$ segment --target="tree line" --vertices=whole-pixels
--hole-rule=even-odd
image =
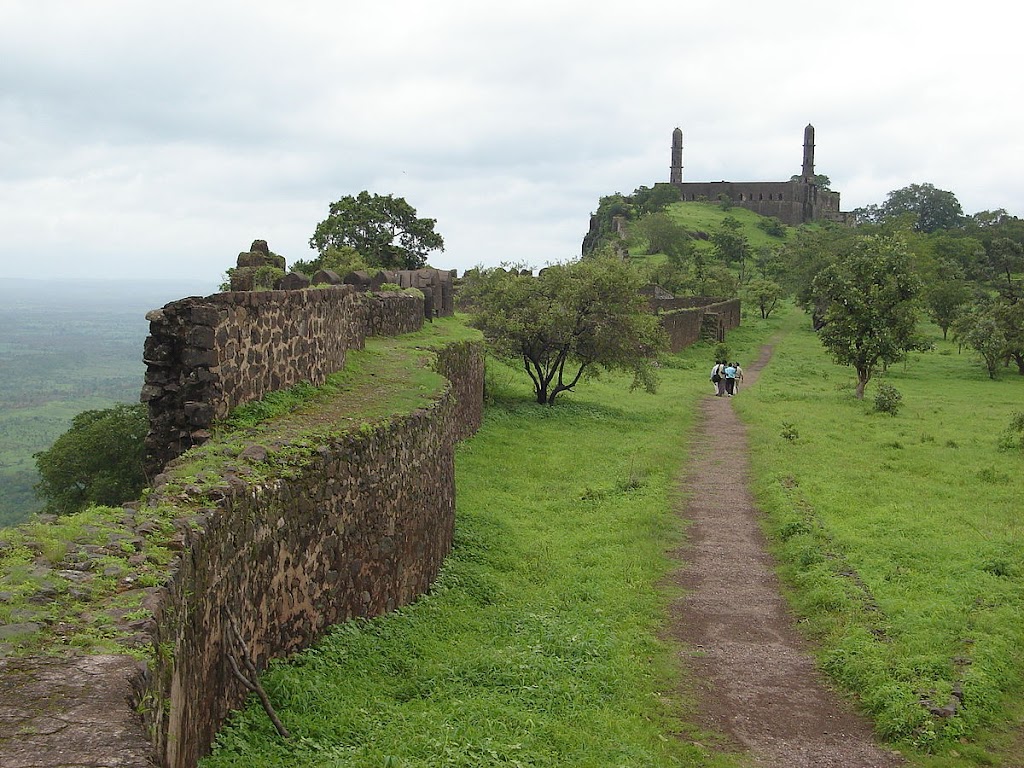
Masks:
[[[1021,275],[1024,270],[1024,221],[1001,209],[964,216],[956,196],[926,183],[892,191],[883,203],[855,211],[857,227],[820,223],[791,230],[773,218],[758,220],[769,243],[753,247],[739,220],[727,214],[710,234],[690,231],[667,209],[679,200],[678,188],[658,183],[652,188],[640,187],[631,195],[602,196],[580,259],[543,268],[536,277],[519,264],[470,270],[461,293],[471,324],[482,331],[492,354],[521,367],[533,385],[536,403],[548,405],[602,369],[631,372],[633,388],[655,389],[657,356],[667,347],[664,335],[639,292],[641,285],[655,283],[677,295],[740,296],[766,319],[786,295],[807,311],[820,337],[837,362],[853,367],[857,375],[856,396],[861,398],[874,372],[928,346],[916,325],[922,312],[964,345],[978,352],[992,378],[1012,361],[1024,376],[1024,306]],[[49,450],[36,454],[40,492],[50,512],[70,513],[90,504],[116,504],[134,498],[146,483],[141,470],[145,415],[140,405],[81,413]],[[364,192],[335,201],[309,241],[318,257],[292,265],[302,271],[425,267],[429,253],[444,247],[434,219],[421,218],[405,199]],[[629,223],[624,236],[616,218]],[[728,213],[728,200],[717,202]]]
[[[670,183],[638,188],[631,196],[618,193],[601,198],[583,248],[585,255],[611,249],[660,256],[644,265],[648,279],[677,295],[740,296],[766,319],[784,296],[790,296],[809,313],[821,339],[837,361],[853,367],[857,374],[856,396],[862,397],[873,372],[927,346],[918,332],[917,321],[922,314],[980,356],[991,378],[1012,362],[1024,376],[1024,306],[1020,276],[1024,269],[1024,222],[1001,208],[965,215],[955,194],[924,182],[891,191],[883,202],[854,210],[855,227],[823,222],[790,230],[776,219],[761,219],[758,227],[776,241],[754,247],[737,220],[728,214],[712,233],[694,233],[667,209],[680,195]],[[731,203],[724,198],[717,203],[728,212]],[[698,247],[698,237],[708,241],[709,247]]]

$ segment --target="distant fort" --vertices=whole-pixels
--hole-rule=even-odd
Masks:
[[[803,158],[800,176],[788,181],[768,182],[683,182],[683,136],[680,128],[675,128],[672,135],[670,182],[680,190],[682,201],[705,200],[711,202],[726,200],[737,206],[751,210],[761,215],[775,217],[790,226],[824,220],[847,223],[849,215],[840,211],[840,193],[821,188],[817,183],[814,172],[814,126],[808,124],[804,130]]]

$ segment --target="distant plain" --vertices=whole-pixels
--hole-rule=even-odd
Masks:
[[[205,295],[215,292],[217,287],[199,282],[119,280],[37,280],[0,278],[0,525],[15,525],[42,506],[32,489],[37,480],[33,454],[46,448],[69,427],[74,416],[84,410],[107,408],[118,402],[137,402],[144,378],[143,345],[148,332],[146,312],[189,295]]]

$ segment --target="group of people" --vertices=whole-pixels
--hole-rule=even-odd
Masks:
[[[726,396],[731,397],[738,393],[740,383],[743,378],[743,372],[738,362],[730,362],[719,360],[712,369],[710,379],[716,389],[716,397]]]

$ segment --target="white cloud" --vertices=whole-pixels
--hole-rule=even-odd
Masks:
[[[1014,90],[1017,8],[986,0],[951,10],[918,0],[815,6],[788,0],[772,3],[737,0],[727,6],[654,1],[623,7],[559,0],[499,5],[456,0],[375,2],[189,0],[168,5],[145,0],[7,0],[0,8],[0,121],[0,220],[2,268],[7,275],[36,275],[43,264],[68,274],[217,278],[257,236],[291,259],[309,257],[307,239],[333,199],[362,190],[403,195],[422,215],[436,218],[448,248],[432,260],[448,268],[518,260],[538,265],[575,256],[599,196],[667,179],[671,130],[684,130],[686,179],[783,180],[799,170],[803,125],[816,124],[817,170],[830,176],[847,209],[883,200],[888,190],[926,181],[956,193],[967,211],[1001,207],[1024,216],[1024,151]]]

